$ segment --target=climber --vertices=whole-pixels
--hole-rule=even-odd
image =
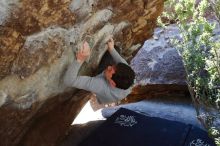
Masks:
[[[94,77],[84,76],[77,76],[80,67],[83,63],[90,55],[90,47],[88,43],[84,42],[81,48],[76,54],[76,62],[73,62],[68,68],[65,74],[64,79],[64,84],[68,86],[86,90],[92,92],[96,94],[97,101],[100,103],[104,103],[104,104],[118,101],[126,97],[131,91],[131,87],[134,82],[135,74],[134,72],[124,59],[117,52],[114,47],[114,40],[111,38],[107,43],[109,53],[110,53],[116,63],[115,65],[111,65],[107,66],[105,70],[101,73],[98,75]]]

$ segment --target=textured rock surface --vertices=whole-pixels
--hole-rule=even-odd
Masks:
[[[133,60],[132,59],[131,65],[135,71],[136,74],[137,84],[143,84],[141,85],[152,84],[179,84],[183,85],[187,83],[185,83],[186,75],[182,61],[182,60],[178,53],[176,49],[172,47],[171,42],[172,38],[180,37],[179,30],[178,32],[178,27],[174,25],[169,25],[166,29],[160,28],[156,28],[152,39],[147,40],[144,45],[139,51]]]
[[[143,46],[138,52],[136,56],[131,60],[131,65],[134,70],[136,74],[137,86],[133,90],[132,95],[128,98],[130,102],[140,100],[144,98],[151,98],[161,96],[159,97],[170,96],[174,97],[183,96],[189,96],[188,89],[186,85],[186,75],[184,67],[181,58],[178,53],[176,49],[172,47],[171,42],[172,38],[179,38],[180,36],[178,29],[178,27],[174,25],[169,25],[166,29],[162,28],[156,28],[154,32],[153,38],[146,41]]]
[[[154,0],[150,1],[142,0],[107,0],[103,1],[93,0],[23,0],[19,1],[13,0],[1,0],[0,5],[0,89],[0,137],[1,145],[6,146],[13,146],[19,143],[23,145],[55,145],[65,133],[72,120],[69,116],[75,116],[86,98],[73,96],[74,90],[66,88],[63,84],[63,75],[67,66],[75,59],[74,55],[83,40],[88,39],[93,47],[92,54],[82,68],[81,73],[88,74],[95,70],[100,60],[106,49],[107,35],[112,34],[116,41],[117,45],[123,49],[123,53],[127,58],[131,58],[134,51],[148,38],[152,35],[158,15],[163,11],[163,0]],[[61,121],[56,123],[51,121]]]

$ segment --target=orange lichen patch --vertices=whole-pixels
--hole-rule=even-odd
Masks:
[[[48,40],[48,43],[43,45],[42,47],[38,48],[35,50],[30,50],[34,48],[22,48],[22,49],[19,53],[18,57],[17,58],[14,62],[13,66],[12,71],[14,74],[17,74],[22,78],[26,77],[34,73],[43,66],[46,65],[52,64],[57,58],[61,57],[65,47],[62,47],[66,44],[64,44],[64,40],[60,37],[58,36]]]
[[[126,20],[130,22],[134,21],[138,18],[136,17],[143,15],[144,11],[145,2],[144,1],[136,0],[106,0],[97,4],[94,9],[103,9],[107,7],[108,6],[112,6],[113,10],[114,15],[115,14],[111,21],[113,23],[117,23],[121,21]]]
[[[117,22],[123,20],[130,20],[128,21],[132,22],[136,21],[138,17],[142,16],[144,12],[144,3],[141,2],[143,1],[139,1],[139,3],[133,3],[132,0],[129,4],[128,2],[126,3],[122,3],[121,8],[116,11],[118,11],[116,16],[111,19],[115,20],[112,22]]]
[[[24,44],[24,40],[20,33],[10,28],[4,27],[5,28],[0,27],[0,79],[1,79],[6,76],[10,74],[11,67],[13,62],[17,56],[20,49],[23,45]]]
[[[74,15],[69,9],[69,7],[71,0],[22,0],[21,3],[22,4],[20,8],[12,14],[12,19],[7,24],[7,26],[12,27],[18,31],[22,33],[22,35],[29,35],[39,31],[43,28],[46,28],[52,25],[58,25],[64,27],[68,27],[72,25],[74,23],[75,19]]]
[[[172,97],[176,98],[177,97],[182,97],[186,98],[186,99],[190,97],[190,94],[187,85],[169,84],[151,84],[147,85],[138,85],[133,88],[131,94],[128,95],[128,97],[122,100],[122,103],[131,103],[140,101],[146,99],[158,98],[163,97],[163,98]]]
[[[95,6],[94,5],[95,9],[102,9],[107,7],[105,6],[111,6],[113,11],[114,15],[110,21],[112,22],[110,23],[116,23],[116,24],[122,21],[130,22],[130,26],[122,31],[123,33],[123,38],[119,38],[122,39],[124,43],[124,47],[129,47],[133,44],[140,43],[142,43],[147,39],[151,37],[153,33],[153,29],[154,29],[156,25],[156,21],[157,17],[161,14],[163,10],[164,0],[150,0],[152,1],[144,0],[106,0],[99,3]]]
[[[156,26],[156,21],[158,16],[162,13],[163,9],[163,0],[159,0],[157,1],[152,1],[148,2],[148,3],[145,7],[145,9],[143,15],[139,17],[135,23],[134,24],[132,28],[133,35],[135,35],[135,41],[132,43],[137,44],[135,43],[146,41],[144,40],[152,36],[154,29]],[[143,33],[144,32],[146,33]]]

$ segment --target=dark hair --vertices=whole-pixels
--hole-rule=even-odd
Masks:
[[[100,74],[102,72],[109,66],[115,65],[116,63],[113,58],[111,54],[110,55],[109,51],[106,51],[102,58],[98,67],[97,72],[96,74]],[[115,45],[114,46],[115,50],[120,54],[122,53],[121,49]]]
[[[126,64],[122,63],[118,63],[116,66],[116,72],[113,74],[112,79],[116,84],[116,87],[122,89],[127,89],[134,83],[135,75],[135,74],[132,68]]]

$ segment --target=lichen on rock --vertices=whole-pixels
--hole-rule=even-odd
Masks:
[[[90,44],[92,47],[92,55],[82,67],[80,74],[91,75],[96,69],[102,57],[106,50],[106,42],[111,34],[122,51],[126,58],[133,58],[132,53],[138,49],[140,45],[148,38],[152,36],[153,30],[156,25],[156,20],[163,10],[163,0],[155,0],[151,1],[139,0],[132,1],[128,0],[107,0],[103,1],[99,0],[23,0],[20,1],[4,0],[0,3],[1,12],[0,17],[0,79],[1,103],[0,114],[5,118],[0,118],[0,136],[1,144],[13,146],[18,144],[23,140],[24,145],[34,140],[38,141],[38,145],[48,145],[48,143],[37,134],[32,137],[26,137],[33,126],[40,127],[46,123],[52,127],[51,121],[56,121],[58,114],[53,114],[53,110],[58,112],[56,107],[60,107],[66,114],[67,118],[60,116],[59,122],[63,123],[55,126],[64,124],[64,127],[60,126],[62,132],[56,135],[54,131],[56,128],[50,131],[46,128],[33,128],[32,133],[36,133],[40,132],[42,137],[51,137],[50,145],[54,145],[59,138],[63,136],[71,122],[71,118],[67,116],[75,116],[85,101],[72,95],[77,91],[72,88],[67,88],[63,83],[63,76],[66,70],[67,66],[75,60],[75,53],[79,48],[82,42],[88,38],[92,38]],[[45,122],[43,117],[40,121],[40,117],[50,113],[50,119]],[[71,100],[72,105],[67,103]]]

